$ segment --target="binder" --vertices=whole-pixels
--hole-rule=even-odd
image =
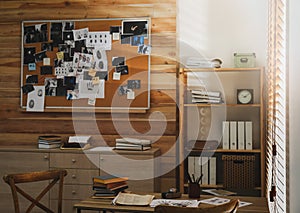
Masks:
[[[195,157],[191,156],[188,156],[188,173],[191,175],[195,173]]]
[[[223,133],[222,144],[222,148],[225,149],[229,149],[229,121],[223,121]]]
[[[195,178],[197,178],[201,176],[201,161],[200,157],[194,157],[194,174]]]
[[[237,149],[237,122],[235,121],[230,121],[230,149],[235,150]]]
[[[202,179],[202,185],[208,185],[208,179],[209,181],[208,173],[209,175],[208,170],[208,159],[210,158],[206,157],[201,157],[201,161],[202,167],[201,166],[203,176]]]
[[[240,150],[244,150],[245,148],[245,122],[243,121],[239,121],[237,122],[238,128],[238,133],[237,137],[238,141],[238,149]]]
[[[252,130],[252,121],[246,121],[245,124],[245,134],[246,150],[252,150],[253,148]]]
[[[214,185],[215,187],[216,183],[216,157],[211,157],[209,160],[209,185]]]

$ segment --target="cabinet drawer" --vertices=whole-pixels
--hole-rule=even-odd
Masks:
[[[63,199],[71,200],[75,199],[84,199],[89,197],[93,195],[94,191],[92,189],[92,185],[64,185],[63,192]],[[50,199],[53,200],[57,200],[58,198],[58,192],[56,187],[55,189],[51,190],[50,193]]]
[[[50,167],[55,168],[79,168],[94,169],[98,168],[99,162],[99,155],[97,154],[89,154],[63,153],[50,153]]]
[[[145,179],[154,178],[154,161],[153,161],[146,156],[130,156],[124,155],[120,157],[113,155],[101,155],[100,160],[101,170],[107,173],[113,174],[117,174],[122,176],[126,176],[130,179],[138,180],[139,179]],[[130,158],[134,157],[134,159]],[[129,159],[129,161],[126,160]]]
[[[68,175],[65,177],[64,184],[70,185],[68,184],[77,184],[81,185],[88,184],[92,184],[92,177],[100,175],[99,174],[99,170],[97,169],[92,169],[94,170],[88,169],[90,170],[84,169],[67,169]]]

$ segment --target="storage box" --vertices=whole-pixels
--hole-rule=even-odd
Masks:
[[[222,159],[224,163],[224,187],[226,188],[239,189],[253,189],[255,186],[255,155],[224,155],[223,154]]]
[[[256,57],[255,53],[234,53],[234,66],[237,68],[246,68],[255,67],[256,65]]]

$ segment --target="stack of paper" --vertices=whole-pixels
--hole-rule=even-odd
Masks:
[[[218,104],[223,102],[221,96],[221,92],[217,91],[211,91],[197,90],[193,90],[191,91],[192,95],[192,103],[203,103]]]
[[[189,57],[186,62],[186,66],[189,67],[206,68],[213,68],[214,66],[214,65],[211,61],[211,60],[195,57]]]

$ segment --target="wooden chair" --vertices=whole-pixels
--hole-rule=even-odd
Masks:
[[[174,206],[160,205],[155,207],[155,213],[234,213],[237,211],[239,204],[239,200],[237,199],[233,199],[229,202],[221,205],[209,207],[205,207],[201,208],[201,204],[200,203],[200,207],[182,207]]]
[[[40,202],[44,195],[49,192],[52,187],[59,181],[58,188],[59,186],[58,193],[58,209],[57,213],[62,213],[62,200],[63,186],[64,178],[67,174],[67,170],[49,170],[47,171],[29,172],[25,173],[13,174],[8,174],[3,176],[4,181],[10,186],[14,203],[15,213],[20,213],[20,207],[19,203],[18,194],[19,193],[24,197],[31,202],[30,206],[27,208],[26,213],[29,212],[36,206],[48,213],[55,213]],[[48,184],[36,198],[34,198],[20,188],[20,184],[25,183],[37,182],[40,181],[48,181]]]

